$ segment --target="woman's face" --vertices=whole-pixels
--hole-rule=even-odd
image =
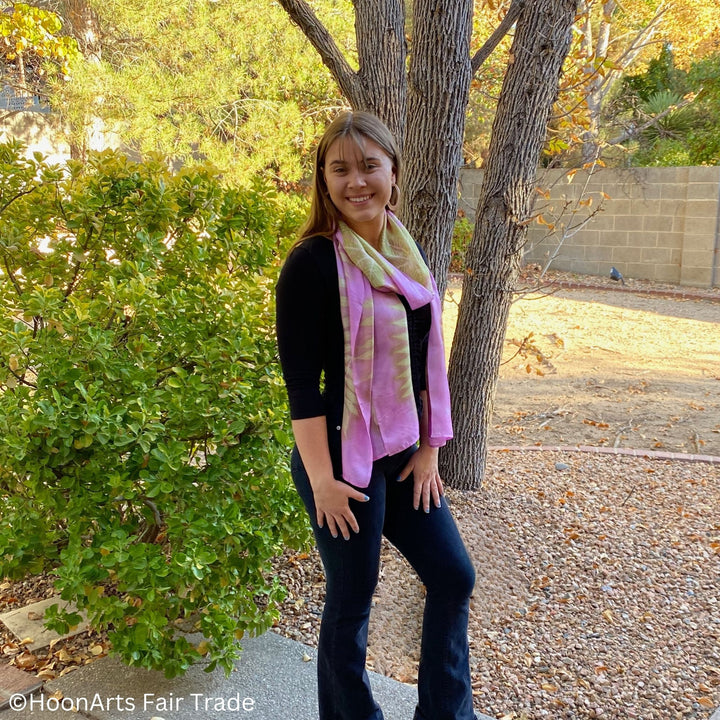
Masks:
[[[366,139],[364,150],[348,137],[340,137],[332,143],[328,149],[322,170],[330,198],[345,222],[358,234],[367,241],[377,246],[384,225],[385,209],[390,199],[396,175],[392,160],[380,146],[370,139]]]

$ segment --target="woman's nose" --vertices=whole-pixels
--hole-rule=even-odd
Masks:
[[[365,175],[360,168],[352,172],[350,178],[350,183],[351,187],[365,187],[366,183]]]

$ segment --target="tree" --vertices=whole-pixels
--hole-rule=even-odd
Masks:
[[[64,0],[61,11],[68,15],[85,35],[88,14],[98,28],[92,58],[78,69],[71,84],[58,89],[56,106],[73,129],[79,158],[85,153],[87,135],[99,120],[128,148],[141,154],[158,151],[174,159],[176,164],[209,161],[219,167],[229,181],[246,183],[253,174],[262,173],[280,182],[296,182],[304,176],[310,144],[341,100],[328,71],[298,34],[288,31],[288,20],[277,4],[264,2],[216,2],[168,3],[157,0],[87,0],[88,12],[81,0]],[[342,39],[344,30],[338,26],[337,33]],[[331,16],[332,28],[340,24]]]
[[[590,162],[608,147],[616,147],[640,131],[638,124],[625,124],[623,114],[615,112],[616,106],[613,102],[621,80],[631,72],[642,72],[669,47],[674,57],[678,57],[681,67],[688,67],[688,53],[712,53],[713,27],[720,28],[720,8],[714,0],[699,0],[690,4],[685,0],[627,0],[621,3],[614,0],[584,0],[580,3],[581,19],[577,40],[570,53],[570,63],[567,68],[571,92],[563,93],[560,104],[563,116],[574,115],[581,130],[570,127],[569,137],[580,135],[582,142],[581,158],[574,165]],[[644,118],[643,129],[659,124],[667,115],[667,108],[660,105],[654,116]],[[693,98],[678,98],[677,107],[691,103]],[[693,17],[696,22],[688,23],[688,17]]]
[[[207,166],[170,173],[165,157],[139,165],[118,154],[91,155],[87,164],[71,163],[67,171],[24,156],[17,142],[0,146],[0,577],[53,571],[61,596],[87,611],[92,627],[108,631],[113,651],[127,663],[177,675],[202,656],[229,671],[238,652],[239,633],[258,633],[272,625],[283,590],[268,568],[270,559],[308,539],[307,523],[289,478],[286,394],[275,358],[271,301],[277,245],[284,221],[267,187],[228,191]],[[78,617],[55,611],[44,618],[61,631],[78,622]],[[207,639],[196,646],[181,631],[200,632]]]
[[[465,139],[463,148],[464,164],[478,167],[482,167],[487,151],[495,110],[500,93],[508,59],[509,50],[512,40],[511,30],[498,45],[491,56],[480,64],[472,79],[466,121]],[[483,38],[489,37],[502,21],[510,5],[509,0],[500,2],[476,2],[473,18],[473,36],[471,40],[471,52],[475,53],[480,49]]]
[[[537,165],[545,138],[548,118],[557,95],[561,68],[569,48],[577,4],[576,0],[540,0],[526,4],[518,20],[508,68],[497,109],[476,218],[475,231],[467,254],[462,295],[451,353],[449,374],[456,436],[441,453],[441,472],[457,487],[476,490],[484,476],[487,453],[487,435],[508,315],[522,256],[522,251],[531,215]]]
[[[632,151],[621,145],[650,126],[665,121],[667,107],[654,116],[644,116],[641,122],[635,122],[617,101],[628,77],[640,75],[668,49],[679,71],[687,71],[692,63],[720,49],[720,5],[714,0],[622,0],[587,0],[580,3],[576,35],[567,58],[558,101],[550,123],[548,152],[543,161],[557,166],[578,167],[592,160],[602,149],[602,159],[609,164],[627,164]],[[495,53],[474,80],[470,98],[466,147],[466,161],[480,165],[487,152],[488,139],[506,60],[504,53]],[[476,15],[475,25],[486,27],[497,10],[485,5]],[[693,101],[681,96],[680,101],[672,105],[678,108]]]
[[[668,165],[720,165],[720,127],[717,120],[720,115],[720,53],[704,58],[693,64],[687,72],[676,68],[668,52],[669,58],[665,63],[651,62],[646,73],[633,76],[625,81],[626,92],[620,97],[631,106],[633,120],[638,129],[632,136],[634,143],[631,156],[631,164],[641,166]],[[654,121],[649,124],[648,117]]]
[[[579,42],[579,56],[585,60],[579,69],[588,79],[581,85],[588,116],[588,126],[583,135],[582,162],[591,162],[600,153],[600,116],[603,104],[620,77],[637,59],[653,40],[667,8],[664,2],[656,3],[657,7],[649,22],[629,14],[616,0],[585,0],[581,3],[582,21]]]

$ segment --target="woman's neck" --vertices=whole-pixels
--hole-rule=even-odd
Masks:
[[[381,251],[383,237],[386,225],[386,215],[383,215],[379,220],[366,223],[353,223],[352,225],[345,220],[344,221],[354,232],[379,252]]]

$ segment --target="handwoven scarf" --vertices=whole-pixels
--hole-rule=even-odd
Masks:
[[[417,442],[420,430],[412,383],[407,315],[399,296],[403,296],[413,310],[430,303],[431,309],[431,327],[428,341],[426,383],[428,402],[428,438],[430,446],[439,447],[452,437],[449,396],[441,322],[441,305],[435,281],[412,237],[392,213],[388,213],[381,241],[380,252],[342,222],[334,238],[340,293],[340,303],[345,345],[345,384],[343,418],[341,431],[343,475],[347,482],[361,489],[369,485],[373,460],[405,450]]]

